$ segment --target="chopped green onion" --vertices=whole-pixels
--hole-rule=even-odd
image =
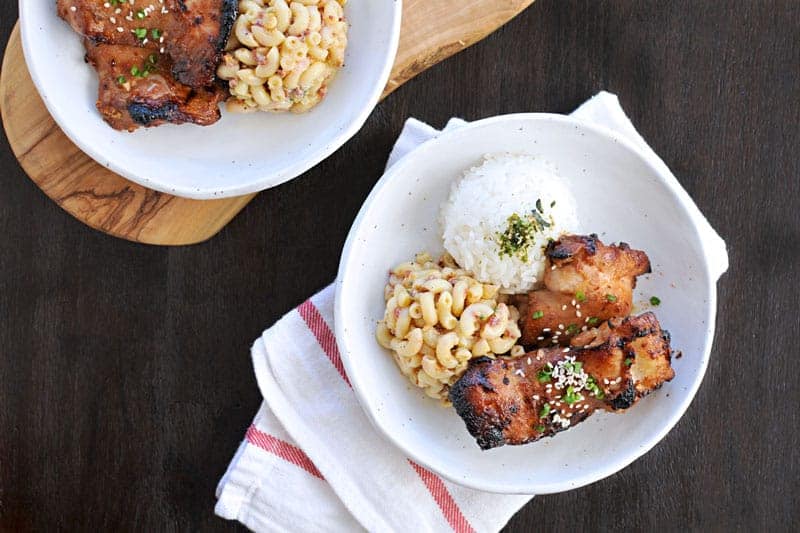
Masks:
[[[151,30],[151,34],[153,38],[154,39],[158,39],[161,37],[162,33],[163,32],[159,29],[155,28]]]
[[[617,301],[617,297],[615,295],[611,294],[606,294],[606,297],[607,301],[613,303]]]
[[[117,78],[117,82],[121,85],[126,83],[127,82],[127,78],[124,76],[120,76]]]
[[[148,55],[147,61],[150,65],[154,65],[157,63],[158,57],[155,53]]]
[[[145,14],[144,10],[138,10],[136,13],[136,17],[139,19],[144,19],[146,16],[146,12]]]
[[[650,303],[651,305],[656,306],[660,305],[661,301],[657,296],[652,296],[650,299]]]
[[[537,432],[542,433],[546,430],[546,428],[545,426],[540,424],[535,428]]]
[[[566,333],[570,335],[573,335],[579,331],[579,327],[575,324],[570,324],[566,329]]]
[[[633,358],[626,358],[624,361],[625,366],[630,366],[633,364],[634,360]]]
[[[145,28],[136,28],[134,31],[135,36],[139,39],[142,40],[146,38],[147,34],[147,29]]]
[[[573,386],[568,386],[566,393],[564,396],[564,401],[570,406],[571,406],[580,400],[581,396],[575,390]]]
[[[137,76],[137,77],[141,75],[141,72],[138,66],[133,66],[130,71],[133,76]]]
[[[588,324],[593,326],[599,323],[599,318],[597,317],[589,317],[589,318],[587,321]]]
[[[585,293],[582,291],[577,291],[575,295],[575,299],[579,302],[584,302],[586,299]]]
[[[549,403],[546,403],[542,408],[539,414],[539,418],[542,418],[547,417],[551,410],[551,407]]]
[[[539,310],[537,310],[532,314],[532,318],[535,319],[539,319],[543,317],[544,315],[543,311]]]
[[[548,381],[551,379],[551,375],[552,371],[544,370],[545,369],[541,370],[537,373],[537,378],[539,382],[543,383]]]

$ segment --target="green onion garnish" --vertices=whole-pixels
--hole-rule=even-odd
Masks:
[[[158,39],[161,37],[162,33],[162,31],[158,29],[155,28],[151,30],[151,34],[153,38],[154,39]]]
[[[124,76],[120,76],[117,78],[117,82],[121,85],[126,83],[127,82],[127,78]]]
[[[543,311],[539,310],[537,310],[532,314],[532,318],[535,319],[539,319],[543,317],[544,315]]]
[[[582,291],[577,291],[575,295],[575,299],[579,302],[584,302],[586,299],[585,293]]]
[[[551,407],[549,403],[546,403],[542,408],[539,414],[539,418],[542,418],[547,417],[551,410]]]
[[[611,294],[606,294],[606,297],[607,301],[613,303],[617,301],[617,297],[615,295]]]
[[[146,38],[147,34],[147,29],[145,28],[135,28],[134,33],[138,39],[142,40]]]
[[[661,301],[657,296],[652,296],[650,299],[650,303],[651,305],[656,306],[660,305]]]

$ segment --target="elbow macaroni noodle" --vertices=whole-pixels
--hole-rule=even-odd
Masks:
[[[479,283],[470,273],[459,268],[450,255],[445,255],[439,263],[434,262],[428,254],[419,254],[413,262],[403,263],[392,270],[384,292],[386,307],[384,318],[377,324],[376,339],[384,347],[391,350],[398,367],[413,384],[424,389],[427,395],[447,403],[449,389],[465,371],[470,359],[483,356],[493,357],[502,354],[520,355],[525,351],[516,343],[521,335],[518,325],[519,313],[516,308],[499,301],[498,286]]]
[[[306,112],[324,98],[328,84],[344,62],[344,54],[347,44],[347,23],[344,17],[343,7],[347,0],[239,0],[239,17],[217,73],[219,78],[228,81],[231,96],[227,104],[229,111],[237,112],[266,111],[281,111]]]

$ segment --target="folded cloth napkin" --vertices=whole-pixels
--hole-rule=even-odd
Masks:
[[[252,354],[258,384],[265,400],[218,487],[216,513],[223,518],[236,520],[255,531],[350,531],[364,529],[371,531],[497,531],[533,496],[491,494],[455,485],[409,459],[379,435],[360,408],[343,367],[333,333],[334,286],[328,287],[282,318],[253,343]],[[580,107],[573,116],[602,125],[631,140],[650,155],[655,156],[624,114],[616,96],[603,91]],[[441,132],[412,118],[408,120],[389,158],[389,167],[416,147]],[[727,267],[725,244],[695,207],[693,213],[711,248],[721,274]],[[675,193],[689,196],[672,177]],[[465,123],[453,118],[445,129],[458,127]]]

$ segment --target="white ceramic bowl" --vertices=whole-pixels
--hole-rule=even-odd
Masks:
[[[224,112],[221,121],[209,127],[168,125],[130,133],[113,131],[101,118],[95,107],[98,81],[94,69],[84,63],[84,51],[80,37],[56,15],[55,0],[20,0],[19,5],[23,46],[28,67],[38,90],[54,119],[71,140],[100,164],[131,180],[151,188],[181,196],[202,199],[236,196],[276,186],[301,174],[331,154],[359,130],[376,104],[388,79],[398,45],[402,0],[363,0],[347,3],[346,14],[351,25],[345,66],[333,82],[323,103],[305,115],[263,113],[239,115]]]
[[[688,198],[657,164],[629,142],[604,129],[558,115],[521,114],[483,120],[444,134],[420,147],[392,167],[376,185],[354,223],[342,255],[336,297],[336,335],[348,375],[362,405],[376,427],[409,456],[456,483],[492,492],[532,494],[559,492],[597,481],[625,467],[664,437],[688,407],[704,375],[712,343],[716,306],[716,281],[725,267],[710,259],[713,250],[700,223],[692,214]],[[443,408],[406,382],[388,353],[375,342],[374,329],[384,310],[383,290],[390,267],[411,259],[417,251],[443,252],[436,215],[454,180],[489,152],[527,153],[548,160],[571,186],[577,200],[583,231],[597,233],[607,242],[623,240],[649,253],[654,273],[640,278],[634,302],[645,302],[654,294],[663,301],[655,310],[663,326],[671,332],[673,347],[684,352],[682,358],[672,359],[677,377],[624,414],[598,413],[573,429],[532,444],[481,451],[454,410]],[[636,312],[649,308],[640,303]]]

